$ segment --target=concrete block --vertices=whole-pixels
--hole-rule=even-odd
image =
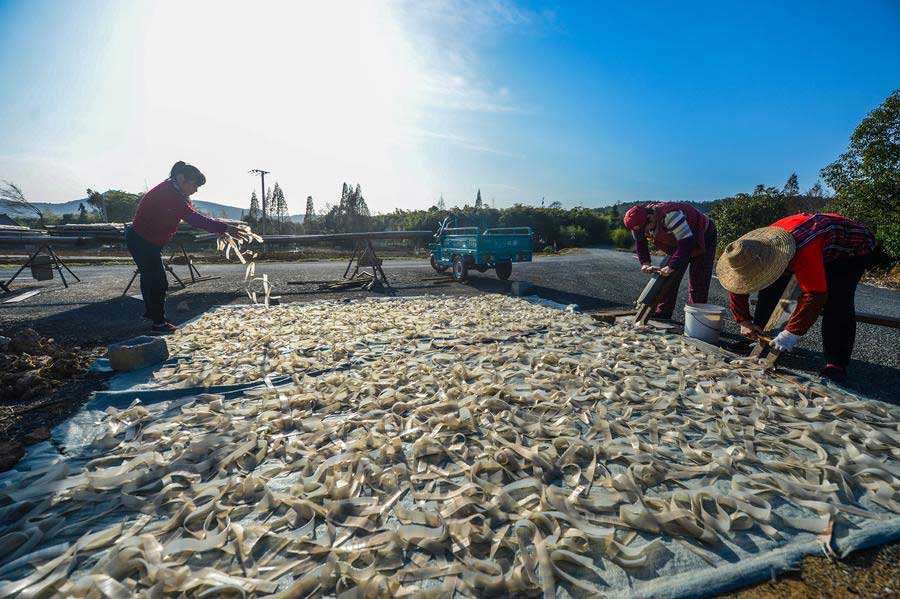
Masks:
[[[526,281],[515,281],[511,283],[511,291],[514,296],[520,297],[528,295],[532,291],[533,285]]]
[[[140,336],[129,340],[108,346],[107,356],[111,367],[117,371],[129,371],[157,364],[167,359],[169,355],[166,340],[160,337]]]

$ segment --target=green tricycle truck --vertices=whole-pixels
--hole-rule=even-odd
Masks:
[[[494,269],[499,279],[506,280],[511,276],[513,262],[532,262],[532,231],[530,227],[491,228],[483,229],[477,226],[457,226],[448,218],[443,220],[434,236],[434,242],[429,244],[431,266],[441,274],[451,267],[453,278],[458,281],[465,281],[471,268],[483,273],[490,269]]]

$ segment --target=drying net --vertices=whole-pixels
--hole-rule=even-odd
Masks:
[[[803,552],[844,550],[868,537],[889,538],[900,530],[900,435],[897,409],[815,384],[764,374],[758,364],[703,352],[681,337],[594,323],[589,317],[499,296],[261,307],[214,311],[172,336],[173,347],[194,357],[158,373],[157,384],[190,385],[261,379],[267,384],[223,395],[198,393],[176,400],[134,404],[87,413],[98,430],[90,444],[0,478],[0,597],[240,596],[456,597],[498,594],[560,596],[682,596],[711,593],[785,566]],[[290,375],[285,384],[270,384],[274,373]]]

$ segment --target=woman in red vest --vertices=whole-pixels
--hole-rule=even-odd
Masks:
[[[716,250],[717,232],[713,220],[689,204],[673,202],[634,206],[626,212],[623,221],[626,228],[632,231],[635,241],[635,248],[643,273],[659,272],[662,276],[672,276],[676,278],[666,295],[657,306],[654,319],[671,319],[677,299],[677,293],[686,265],[690,267],[688,304],[707,303]],[[660,270],[652,266],[647,239],[653,241],[656,248],[665,252],[669,256]]]
[[[781,219],[770,226],[754,230],[728,245],[717,263],[717,274],[720,282],[730,293],[730,308],[745,337],[755,338],[762,331],[791,278],[795,275],[801,291],[796,308],[783,330],[774,338],[772,345],[781,351],[791,351],[822,313],[822,336],[826,363],[821,375],[839,382],[844,381],[854,345],[856,328],[854,298],[857,285],[867,266],[875,246],[874,236],[862,225],[836,214],[798,214]],[[759,291],[755,315],[751,316],[748,295]]]
[[[151,333],[169,333],[176,330],[176,326],[166,320],[164,305],[168,281],[162,258],[162,249],[173,237],[182,219],[193,226],[214,233],[229,233],[235,236],[239,231],[232,226],[198,213],[191,204],[189,197],[207,180],[197,167],[179,161],[172,167],[169,178],[148,191],[141,199],[132,223],[127,229],[125,235],[126,244],[140,272],[140,287],[146,310],[144,316],[152,321]]]

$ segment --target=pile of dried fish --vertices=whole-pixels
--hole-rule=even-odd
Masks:
[[[900,411],[884,404],[859,400],[813,383],[805,385],[763,374],[757,365],[706,354],[679,337],[595,324],[587,317],[495,296],[478,298],[320,304],[214,313],[194,329],[214,331],[204,342],[231,336],[219,326],[235,326],[233,345],[210,350],[209,358],[232,376],[260,353],[241,354],[241,334],[265,347],[262,370],[284,349],[330,363],[363,354],[356,367],[309,377],[296,372],[292,384],[249,391],[235,400],[206,394],[170,404],[107,409],[106,429],[83,466],[56,464],[6,480],[0,496],[0,596],[36,596],[57,593],[70,597],[240,596],[441,597],[495,594],[602,595],[614,569],[645,580],[658,570],[666,546],[674,541],[715,565],[719,549],[730,543],[780,542],[801,530],[828,539],[834,526],[900,513]],[[179,342],[202,345],[187,329]],[[306,345],[320,333],[322,347]]]
[[[521,334],[533,334],[547,328],[541,323],[558,317],[559,311],[507,298],[452,300],[436,298],[422,298],[403,302],[402,310],[392,303],[375,301],[362,303],[322,302],[301,306],[285,305],[268,308],[224,309],[205,315],[202,320],[181,328],[167,339],[170,355],[190,355],[191,360],[159,371],[154,375],[156,385],[180,387],[223,385],[263,379],[264,375],[299,374],[318,371],[341,364],[359,363],[379,357],[404,357],[411,351],[422,351],[464,343],[484,343],[488,341],[507,341]],[[505,312],[493,322],[470,310],[490,310],[490,306],[497,306]]]

